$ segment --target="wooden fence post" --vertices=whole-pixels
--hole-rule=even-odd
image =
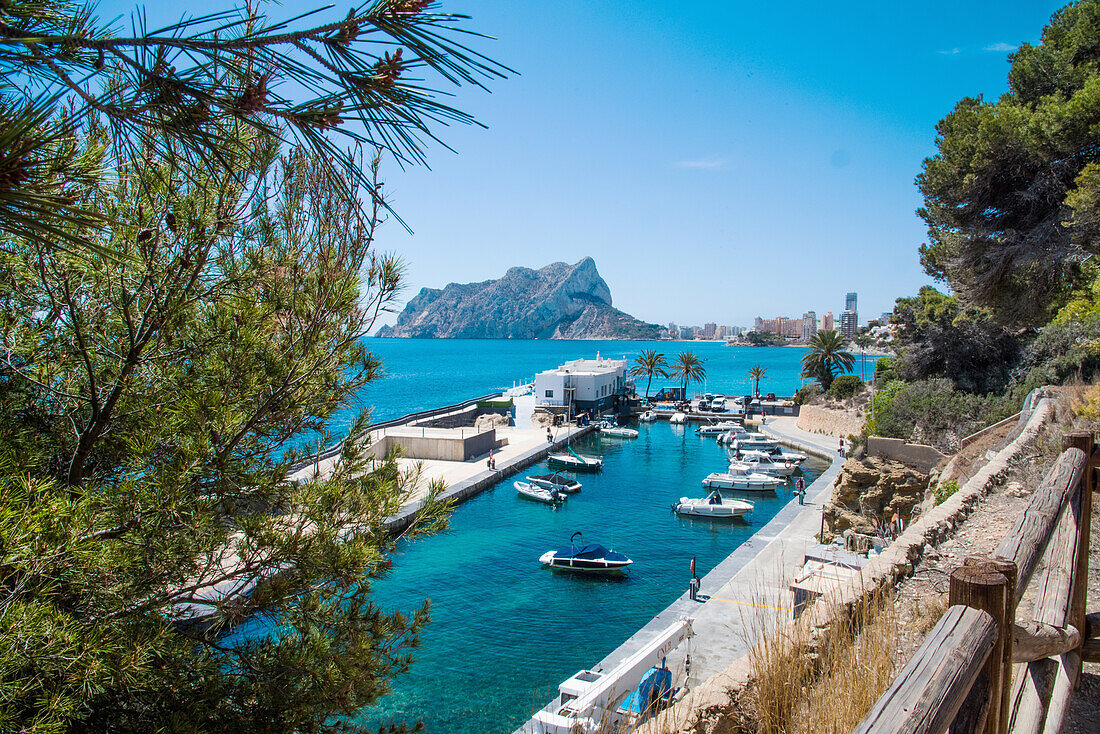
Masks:
[[[1072,447],[1081,449],[1089,459],[1081,480],[1080,507],[1080,516],[1078,526],[1077,567],[1075,571],[1071,599],[1069,620],[1082,634],[1082,647],[1086,640],[1087,593],[1091,526],[1091,512],[1094,483],[1092,458],[1094,447],[1094,435],[1089,431],[1072,431],[1063,436],[1063,450]],[[1080,647],[1077,652],[1084,653]]]
[[[1018,569],[1014,561],[997,557],[981,556],[971,556],[965,560],[964,565],[969,566],[991,565],[1006,577],[1006,589],[1004,622],[1009,632],[1008,644],[1003,645],[1002,658],[1001,701],[1000,706],[999,733],[1007,732],[1012,700],[1013,648],[1012,636],[1016,619],[1017,601],[1016,587],[1018,582]]]
[[[984,732],[988,734],[1002,734],[1006,730],[1002,718],[1002,698],[1005,685],[1004,670],[1005,647],[1011,651],[1013,627],[1007,618],[1009,579],[992,562],[957,567],[950,576],[949,606],[962,605],[981,610],[991,615],[998,625],[997,641],[966,701],[956,716],[952,728],[953,732]]]

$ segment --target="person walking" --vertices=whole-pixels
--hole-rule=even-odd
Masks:
[[[839,438],[839,446],[838,453],[841,458],[845,458],[845,443],[843,438]]]
[[[551,427],[547,427],[547,442],[552,444],[553,440],[552,432],[550,428]]]

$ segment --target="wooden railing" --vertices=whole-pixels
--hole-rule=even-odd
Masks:
[[[1094,484],[1091,467],[1100,464],[1100,453],[1090,432],[1071,432],[1064,437],[1064,450],[992,557],[970,557],[950,574],[949,609],[855,731],[928,733],[955,732],[1017,733],[1057,732],[1061,728],[1084,661],[1100,661],[1100,619],[1086,613],[1090,520]],[[1018,606],[1045,554],[1046,562],[1035,582],[1035,602],[1030,614],[1018,612]]]

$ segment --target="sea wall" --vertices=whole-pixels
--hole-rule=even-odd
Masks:
[[[948,457],[932,446],[908,443],[901,439],[872,436],[868,438],[867,449],[867,455],[888,459],[907,465],[927,474]]]
[[[803,405],[798,415],[797,427],[805,431],[846,438],[850,435],[857,435],[861,433],[864,421],[863,414],[850,411],[835,410],[813,405]]]

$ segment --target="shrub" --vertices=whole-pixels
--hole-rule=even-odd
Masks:
[[[844,399],[852,396],[863,390],[863,383],[859,377],[855,375],[841,375],[834,379],[827,393],[831,397],[835,399]]]
[[[939,378],[908,383],[896,381],[887,384],[875,397],[873,404],[874,419],[867,422],[864,429],[868,434],[926,442],[952,453],[958,437],[965,436],[1011,415],[1019,409],[1018,397],[1011,392],[1004,395],[978,395],[957,390],[951,380]]]
[[[817,383],[808,383],[799,389],[794,396],[793,402],[797,405],[804,405],[810,403],[815,398],[823,392]]]
[[[896,378],[897,361],[895,357],[882,357],[875,362],[875,376],[876,380],[889,381]]]
[[[957,480],[951,480],[944,483],[937,483],[933,489],[933,492],[936,498],[936,505],[942,504],[947,499],[958,491],[959,487]]]

